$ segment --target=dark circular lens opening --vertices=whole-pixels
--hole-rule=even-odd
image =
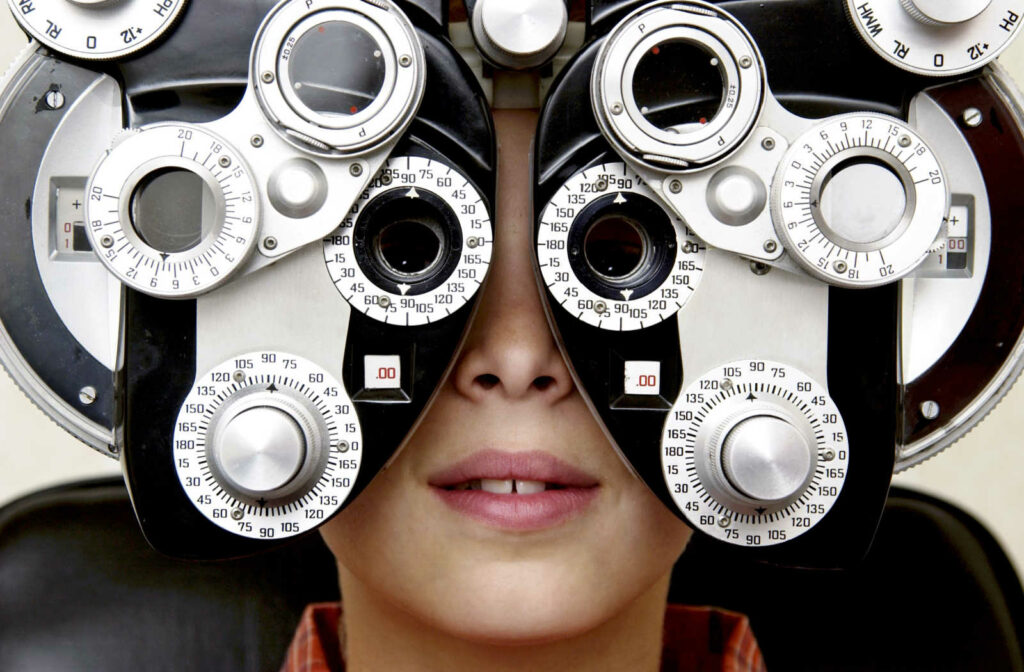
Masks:
[[[214,193],[200,176],[188,170],[177,168],[167,168],[148,174],[135,188],[130,204],[130,216],[132,228],[144,243],[161,252],[170,253],[180,253],[196,247],[213,225],[216,209]]]
[[[639,226],[628,218],[615,214],[601,217],[595,221],[585,235],[583,249],[585,258],[588,264],[597,275],[613,280],[623,280],[635,274],[641,267],[647,255],[647,242]]]
[[[380,93],[385,80],[386,66],[381,47],[369,33],[352,23],[341,21],[330,21],[319,24],[302,35],[296,42],[289,57],[289,77],[296,96],[310,111],[327,116],[349,116],[357,114],[370,106]]]
[[[704,47],[689,40],[669,40],[652,47],[637,64],[632,83],[634,100],[644,118],[655,127],[665,131],[683,134],[699,131],[717,115],[724,101],[724,81],[721,65],[717,57]]]
[[[389,271],[397,275],[415,277],[431,269],[438,261],[441,255],[443,240],[443,234],[439,222],[422,219],[406,219],[387,224],[382,228],[376,239],[375,249],[380,259]]]

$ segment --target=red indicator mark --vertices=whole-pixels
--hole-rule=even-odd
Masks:
[[[351,106],[350,110],[350,114],[356,114],[358,110],[359,109],[355,106]]]
[[[660,52],[660,47],[658,46],[654,46],[651,51],[653,55],[658,55]]]

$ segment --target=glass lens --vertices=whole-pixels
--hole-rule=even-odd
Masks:
[[[289,58],[289,76],[296,95],[303,104],[317,114],[328,116],[352,116],[368,108],[380,93],[385,79],[386,67],[380,45],[368,32],[349,22],[331,21],[320,24],[303,34],[297,41]]]
[[[184,252],[198,245],[206,232],[212,228],[216,212],[214,194],[202,178],[190,171],[176,168],[169,168],[149,174],[140,182],[132,196],[130,212],[132,227],[141,240],[151,247],[161,252],[174,253]]]
[[[717,58],[703,47],[687,40],[669,40],[653,47],[641,58],[634,73],[633,93],[636,104],[647,121],[661,130],[683,134],[698,131],[717,115],[723,101],[724,85],[720,64]]]
[[[645,239],[635,223],[618,215],[612,215],[598,219],[586,234],[584,242],[584,254],[587,262],[595,273],[606,278],[617,279],[625,278],[636,272],[643,262],[646,252]]]

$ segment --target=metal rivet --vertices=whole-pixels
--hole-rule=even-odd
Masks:
[[[381,183],[384,185],[389,185],[393,182],[391,175],[387,173],[383,173],[380,177]]]
[[[980,109],[973,107],[965,109],[962,116],[964,122],[968,127],[975,128],[979,127],[983,122],[984,116]]]
[[[723,379],[720,385],[723,390],[729,390],[733,388],[733,383],[731,379],[725,378],[727,379]]]
[[[920,411],[923,417],[928,420],[935,420],[940,414],[940,406],[936,401],[930,400],[920,403]]]
[[[267,236],[269,237],[264,238],[263,243],[264,248],[268,250],[273,250],[277,248],[278,242],[276,238],[271,236]]]
[[[599,314],[605,314],[608,310],[607,304],[602,301],[598,301],[594,303],[593,308],[595,312]]]
[[[349,451],[350,447],[348,441],[339,441],[337,446],[338,452],[344,453]]]
[[[469,248],[474,249],[480,244],[478,239],[475,237],[468,237],[466,243]]]
[[[611,107],[612,113],[616,115],[623,113],[623,107],[621,103],[614,103]]]
[[[669,181],[668,187],[669,191],[674,194],[677,194],[681,192],[683,188],[682,182],[678,179],[673,179]]]
[[[275,77],[274,73],[269,71],[264,71],[261,76],[261,80],[265,83],[269,84],[275,81]]]
[[[258,148],[263,146],[264,142],[264,138],[260,135],[253,135],[250,140],[251,146]]]
[[[778,247],[778,243],[774,240],[770,239],[764,242],[763,247],[764,251],[768,253],[773,253],[777,251]]]
[[[79,393],[79,400],[84,405],[91,405],[97,400],[97,390],[92,386],[84,386]]]
[[[413,61],[412,60],[411,56],[407,55],[401,55],[398,60],[399,64],[403,67],[407,67],[411,65]]]
[[[774,139],[770,137],[767,137],[763,139],[761,144],[763,149],[770,151],[774,150],[776,143]]]
[[[912,139],[908,135],[904,135],[899,138],[898,143],[900,146],[905,148],[910,146],[912,143]]]
[[[100,243],[102,247],[107,248],[111,248],[114,243],[113,237],[109,235],[106,235],[101,238]]]
[[[723,516],[718,519],[718,525],[723,528],[729,527],[731,523],[731,519],[727,516]]]
[[[60,109],[65,105],[66,99],[63,93],[56,89],[51,89],[46,93],[44,101],[47,107],[52,110]]]
[[[233,379],[237,382],[242,382],[246,379],[246,374],[240,370],[236,370],[233,374]]]
[[[823,453],[822,458],[823,461],[828,462],[833,461],[836,456],[835,452],[832,450],[828,450]]]
[[[108,445],[107,448],[108,452],[113,456],[118,456],[120,451],[118,446],[114,445]]]
[[[238,521],[244,517],[244,513],[242,509],[237,508],[232,510],[230,515],[233,520]]]
[[[750,264],[750,269],[754,274],[759,276],[767,274],[771,269],[769,265],[762,262],[752,261]]]
[[[742,56],[739,61],[740,66],[745,69],[749,68],[753,65],[753,61],[751,57],[747,56]]]
[[[596,190],[600,192],[606,191],[608,189],[609,185],[607,181],[603,179],[596,181],[595,186]]]
[[[380,296],[378,300],[378,305],[383,308],[389,308],[391,305],[391,299],[387,296]]]
[[[833,264],[834,271],[839,274],[844,274],[848,271],[848,266],[846,262],[842,260],[836,260]]]
[[[363,168],[361,164],[357,163],[353,163],[350,167],[350,174],[357,177],[363,174]]]
[[[219,165],[224,168],[228,168],[232,162],[230,157],[226,156],[222,156],[218,161]]]

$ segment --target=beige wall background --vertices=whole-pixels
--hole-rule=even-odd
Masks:
[[[957,444],[936,458],[896,478],[897,483],[932,493],[953,501],[985,522],[1008,549],[1020,572],[1024,574],[1024,450],[1024,386],[1018,385],[983,423]],[[22,495],[47,486],[78,479],[120,473],[118,464],[81,444],[51,421],[27,399],[5,374],[0,379],[0,436],[4,440],[0,450],[0,505]],[[10,63],[26,40],[7,11],[0,10],[0,64]],[[1024,82],[1024,40],[1020,40],[1001,57],[1019,82]]]

